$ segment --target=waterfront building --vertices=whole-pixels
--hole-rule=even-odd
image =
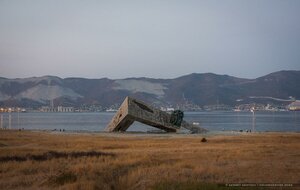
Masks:
[[[288,109],[291,111],[300,111],[300,101],[296,100],[298,101],[292,102],[292,103],[288,105]]]
[[[62,106],[54,107],[44,106],[40,108],[40,111],[43,112],[74,112],[74,108],[72,107],[66,107]]]

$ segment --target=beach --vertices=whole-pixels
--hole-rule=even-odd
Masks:
[[[299,174],[300,170],[300,133],[282,132],[244,133],[186,134],[158,134],[136,133],[71,133],[55,131],[0,130],[0,189],[167,189],[196,189],[200,187],[222,188],[229,184],[262,184],[293,185],[300,184]]]

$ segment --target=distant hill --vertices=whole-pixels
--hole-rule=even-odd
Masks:
[[[49,105],[50,100],[54,100],[56,105],[72,106],[93,105],[99,105],[103,107],[107,107],[120,104],[126,96],[130,96],[138,98],[158,106],[171,106],[192,104],[201,106],[208,105],[223,104],[233,106],[242,102],[246,103],[261,102],[265,103],[280,102],[291,98],[300,99],[300,71],[279,71],[254,79],[248,79],[238,78],[226,75],[219,75],[211,73],[198,74],[196,73],[172,79],[132,78],[114,80],[105,78],[99,79],[71,78],[62,79],[54,76],[49,76],[15,79],[0,78],[0,106],[11,106],[34,107],[45,105]]]

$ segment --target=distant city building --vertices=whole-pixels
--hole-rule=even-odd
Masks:
[[[233,108],[231,106],[222,104],[218,104],[216,105],[207,105],[203,106],[203,109],[206,111],[210,111],[225,110],[232,110]]]
[[[26,109],[25,108],[13,107],[4,108],[0,107],[0,112],[10,112],[8,113],[13,112],[26,112]]]
[[[161,107],[160,111],[161,110],[162,111],[171,112],[175,110],[173,107]]]
[[[58,106],[57,108],[58,112],[74,112],[74,108],[72,107],[68,107]]]
[[[288,109],[291,111],[300,111],[300,101],[296,101],[288,105]]]
[[[64,106],[52,107],[45,106],[41,107],[40,111],[43,112],[74,112],[74,108],[72,107],[62,107]]]

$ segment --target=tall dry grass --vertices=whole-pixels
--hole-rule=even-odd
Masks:
[[[168,187],[172,189],[196,189],[202,186],[212,190],[218,186],[206,184],[229,183],[300,183],[299,175],[300,171],[300,134],[282,134],[278,133],[242,135],[238,136],[221,136],[207,137],[208,142],[201,142],[202,136],[166,135],[162,136],[116,135],[94,134],[70,134],[43,132],[17,131],[0,131],[0,189],[137,189],[160,189]],[[17,157],[26,158],[22,160],[12,159]],[[50,153],[55,152],[58,156],[54,156]],[[39,156],[44,159],[38,160]]]

